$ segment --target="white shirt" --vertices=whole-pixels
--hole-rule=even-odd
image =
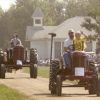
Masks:
[[[69,46],[73,45],[73,40],[72,40],[69,38],[70,39],[66,39],[64,42],[64,47],[68,48]]]
[[[14,46],[18,45],[22,45],[21,40],[18,38],[14,38],[10,40],[12,41],[9,43],[13,43]]]

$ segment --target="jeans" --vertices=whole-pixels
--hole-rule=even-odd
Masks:
[[[63,56],[65,65],[65,67],[71,67],[71,53],[69,52],[65,52]]]

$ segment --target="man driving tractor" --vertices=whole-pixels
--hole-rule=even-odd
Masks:
[[[19,35],[14,34],[13,37],[10,42],[12,48],[16,47],[17,46],[22,46],[22,43],[18,36]]]
[[[71,67],[71,53],[76,50],[79,51],[84,51],[85,47],[86,49],[85,41],[85,37],[86,37],[83,33],[79,31],[75,33],[73,29],[69,30],[68,34],[69,38],[64,41],[64,55],[63,55],[65,66],[66,69],[70,69]]]
[[[49,88],[51,92],[52,96],[53,95],[61,96],[62,92],[62,87],[84,87],[86,91],[87,89],[89,93],[90,94],[97,94],[95,95],[100,96],[100,79],[99,74],[98,65],[94,60],[94,52],[84,52],[85,48],[85,35],[81,32],[76,32],[76,35],[75,32],[73,30],[69,30],[68,35],[68,40],[67,38],[64,42],[64,50],[63,59],[62,57],[59,59],[52,59],[50,65],[50,69]],[[74,83],[76,84],[69,85],[71,84],[62,83],[66,80],[72,81],[76,80],[74,81],[78,81]],[[74,36],[75,34],[75,38],[74,40]],[[52,41],[51,42],[52,44]]]
[[[74,51],[73,41],[74,39],[74,30],[72,29],[70,30],[69,30],[68,34],[69,38],[64,41],[64,53],[63,57],[64,57],[65,68],[70,68],[71,64],[71,52]]]

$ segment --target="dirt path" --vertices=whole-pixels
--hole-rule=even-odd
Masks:
[[[28,74],[23,73],[19,72],[15,73],[17,74],[13,73],[9,74],[10,73],[6,74],[6,79],[0,79],[0,83],[4,84],[10,87],[18,90],[23,93],[36,99],[37,100],[100,100],[100,97],[96,97],[96,95],[88,95],[88,91],[84,90],[84,88],[63,88],[63,95],[60,97],[52,96],[50,95],[50,91],[48,89],[48,79],[38,77],[37,79],[30,79]]]

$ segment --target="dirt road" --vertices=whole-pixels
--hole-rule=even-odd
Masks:
[[[88,95],[88,91],[84,90],[84,88],[63,88],[63,95],[60,97],[52,96],[50,95],[50,91],[48,89],[48,79],[38,77],[37,79],[31,79],[29,78],[29,74],[21,73],[22,72],[18,72],[15,74],[16,73],[6,74],[6,79],[0,79],[0,83],[4,84],[10,87],[18,90],[23,93],[36,99],[37,100],[100,100],[100,97],[96,97],[96,95]]]

